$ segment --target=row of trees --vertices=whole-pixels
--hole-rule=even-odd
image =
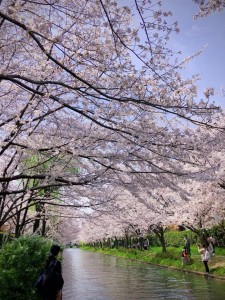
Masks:
[[[170,24],[169,19],[172,13],[161,10],[161,2],[135,0],[127,6],[120,6],[116,0],[82,0],[75,4],[72,0],[31,1],[27,0],[4,1],[0,2],[1,61],[0,68],[0,184],[0,227],[8,222],[17,236],[28,230],[53,235],[74,223],[73,229],[82,226],[76,220],[85,219],[80,239],[88,239],[90,226],[94,231],[94,236],[133,227],[144,231],[150,226],[165,226],[172,223],[181,223],[194,227],[199,221],[203,227],[212,222],[217,222],[224,217],[223,191],[224,185],[223,177],[224,121],[223,112],[210,101],[214,89],[208,88],[205,92],[205,99],[198,99],[196,77],[182,78],[180,71],[191,58],[183,60],[166,45],[170,35],[180,32],[177,23]],[[211,9],[208,2],[201,1],[201,9]],[[132,14],[134,10],[138,21],[139,25],[134,24]],[[223,7],[223,1],[219,1],[218,8]]]

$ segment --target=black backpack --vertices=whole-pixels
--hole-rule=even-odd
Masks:
[[[55,271],[55,267],[57,263],[57,261],[53,261],[55,262],[50,263],[49,267],[42,270],[42,272],[41,272],[36,280],[35,285],[36,288],[40,294],[44,294],[46,291],[51,290],[52,287],[54,287],[55,278],[57,273]]]

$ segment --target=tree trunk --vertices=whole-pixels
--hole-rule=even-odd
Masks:
[[[38,229],[40,228],[41,214],[43,207],[43,205],[41,204],[37,204],[35,205],[36,209],[37,214],[38,213],[35,219],[33,227],[33,233],[36,233],[41,234],[41,233],[40,229],[38,233]],[[42,231],[43,233],[43,230]]]
[[[166,248],[166,244],[164,235],[164,231],[163,227],[158,227],[158,228],[154,230],[155,235],[156,234],[160,241],[162,249],[162,253],[165,253],[167,251]]]

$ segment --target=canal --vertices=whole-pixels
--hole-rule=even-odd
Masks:
[[[221,300],[225,300],[225,282],[199,276],[157,267],[107,255],[85,251],[80,249],[65,249],[63,255],[63,275],[65,282],[63,289],[63,300],[129,300],[152,299],[178,299]]]

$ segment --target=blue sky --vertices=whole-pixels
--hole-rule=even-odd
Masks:
[[[201,80],[197,83],[201,92],[207,87],[214,87],[219,93],[222,85],[225,89],[225,10],[219,13],[215,12],[207,17],[196,19],[198,20],[193,20],[193,16],[198,10],[198,6],[191,0],[162,0],[163,7],[173,12],[173,18],[178,21],[181,31],[178,35],[173,35],[173,37],[170,41],[171,45],[174,49],[182,51],[183,56],[188,56],[197,51],[206,47],[201,55],[197,57],[190,63],[186,67],[183,75],[188,76],[192,74],[200,74]],[[225,107],[225,97],[216,96],[212,99],[217,104],[219,104]]]

